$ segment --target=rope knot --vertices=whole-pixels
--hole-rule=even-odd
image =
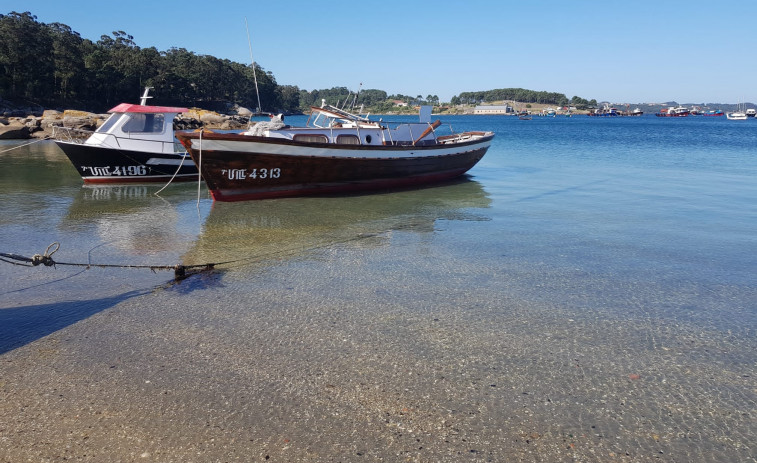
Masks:
[[[32,258],[31,263],[35,266],[42,264],[46,266],[54,266],[55,262],[51,256],[60,248],[60,244],[58,242],[54,242],[48,246],[44,254],[45,255],[35,254]],[[51,250],[55,245],[55,249]]]

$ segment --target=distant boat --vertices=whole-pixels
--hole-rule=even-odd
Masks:
[[[657,113],[655,113],[655,116],[660,117],[686,117],[690,115],[690,110],[685,107],[681,106],[676,107],[664,108]]]
[[[644,114],[642,110],[638,107],[631,111],[627,109],[625,110],[627,111],[623,111],[619,114],[622,116],[631,117],[636,117],[641,116]]]
[[[747,109],[746,112],[747,117],[755,117],[757,114],[757,110],[753,109],[755,108],[749,108],[751,109]]]
[[[736,111],[727,113],[726,116],[728,120],[747,120],[748,116],[741,103],[739,103]]]
[[[724,114],[725,113],[721,110],[710,110],[708,111],[703,113],[700,115],[711,117],[723,116]]]
[[[141,104],[122,103],[110,110],[111,116],[94,132],[54,126],[53,135],[54,140],[75,167],[85,183],[164,182],[172,178],[176,180],[191,180],[197,177],[198,170],[191,158],[174,139],[173,120],[177,114],[187,112],[188,108],[155,106],[146,105],[149,90],[148,86],[141,98]]]
[[[588,113],[588,116],[595,117],[617,117],[621,115],[617,108],[611,107],[609,105],[605,105],[603,109],[596,109],[592,112]]]
[[[747,120],[748,116],[745,112],[738,111],[734,111],[736,112],[727,113],[726,117],[727,117],[728,120]]]
[[[556,117],[556,110],[551,108],[547,108],[547,109],[542,110],[540,114],[538,115],[545,117]]]

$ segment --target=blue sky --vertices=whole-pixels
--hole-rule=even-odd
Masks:
[[[752,25],[757,17],[757,0],[595,0],[435,0],[327,1],[299,0],[197,1],[193,0],[113,1],[3,1],[0,13],[31,11],[43,23],[62,22],[91,41],[120,29],[133,36],[137,46],[166,50],[175,47],[244,63],[251,62],[244,19],[249,23],[255,61],[275,76],[277,82],[309,90],[342,86],[352,89],[377,89],[409,95],[438,95],[444,102],[460,92],[514,87],[550,91],[616,103],[662,102],[697,103],[733,103],[757,100],[757,32]]]

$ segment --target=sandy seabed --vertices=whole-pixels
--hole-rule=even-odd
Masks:
[[[422,461],[634,462],[755,461],[757,443],[754,326],[721,330],[717,313],[752,309],[729,305],[729,301],[757,300],[754,288],[637,285],[540,269],[544,288],[533,288],[534,274],[498,254],[462,261],[425,245],[422,236],[394,232],[391,247],[366,243],[333,246],[305,257],[233,267],[195,276],[175,285],[164,285],[166,274],[152,276],[154,284],[136,288],[125,273],[92,269],[76,277],[102,282],[85,295],[53,289],[6,294],[1,315],[26,310],[29,324],[63,320],[62,328],[35,340],[23,340],[22,327],[0,330],[6,349],[0,356],[0,462],[93,461],[219,462],[274,461]],[[666,315],[671,304],[684,309],[688,303],[712,310],[673,319]],[[544,297],[557,291],[573,295],[571,299]],[[79,271],[57,269],[53,279]]]

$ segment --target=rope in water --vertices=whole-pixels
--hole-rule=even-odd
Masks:
[[[0,154],[4,153],[20,148],[24,147],[43,141],[50,139],[52,138],[48,136],[45,137],[41,138],[31,142],[22,144],[5,150],[0,151]]]
[[[223,264],[225,262],[193,265],[142,265],[120,264],[101,264],[62,262],[53,260],[52,255],[60,249],[60,245],[57,241],[48,246],[44,254],[36,254],[31,257],[28,257],[10,253],[0,253],[0,260],[15,265],[29,266],[27,267],[42,265],[49,267],[62,266],[71,266],[91,268],[91,267],[106,268],[126,268],[158,270],[173,270],[176,279],[180,279],[187,276],[187,271],[199,269],[206,270],[211,270],[217,265]]]
[[[31,257],[10,253],[0,253],[0,261],[16,265],[30,267],[42,265],[49,267],[66,266],[84,267],[88,269],[93,267],[102,268],[119,268],[159,270],[173,270],[175,280],[182,280],[193,274],[212,270],[218,266],[246,262],[250,262],[279,255],[287,255],[287,250],[260,255],[244,257],[237,259],[225,261],[190,265],[146,265],[75,263],[55,261],[51,256],[60,249],[60,243],[54,242],[48,246],[43,254],[36,254]],[[368,233],[345,239],[312,246],[304,249],[288,250],[289,252],[310,251],[378,236],[382,233]]]

